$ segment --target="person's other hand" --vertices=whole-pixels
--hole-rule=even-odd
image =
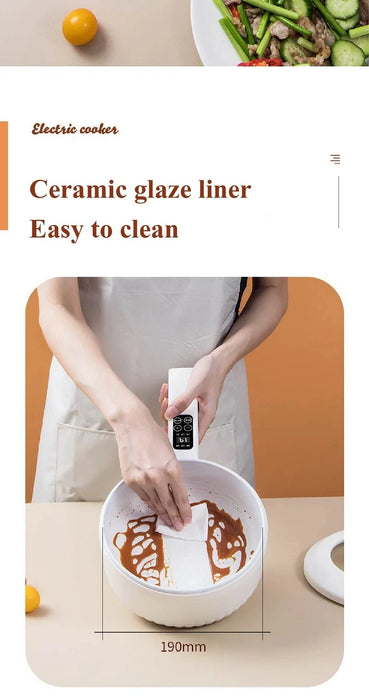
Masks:
[[[161,516],[166,524],[180,530],[191,521],[192,516],[188,496],[183,479],[182,470],[168,439],[161,428],[153,419],[150,412],[143,404],[139,403],[132,408],[123,424],[115,428],[121,470],[123,479],[130,488],[142,498],[155,513]]]
[[[199,441],[201,441],[215,416],[221,391],[225,377],[217,360],[211,354],[203,357],[196,363],[192,371],[185,391],[174,399],[170,406],[168,403],[168,384],[164,383],[161,388],[159,399],[161,406],[161,417],[166,428],[168,420],[173,418],[179,414],[183,413],[193,400],[197,399],[199,408]]]

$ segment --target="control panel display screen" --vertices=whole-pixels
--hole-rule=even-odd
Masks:
[[[191,415],[187,415],[183,414],[183,415],[178,416],[173,419],[173,445],[174,449],[179,450],[193,449],[193,418]]]

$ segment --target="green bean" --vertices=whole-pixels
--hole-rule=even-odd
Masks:
[[[280,17],[278,18],[274,16],[271,16],[271,21],[274,22],[279,20],[280,21],[288,27],[301,34],[307,37],[309,37],[312,35],[312,31],[298,25],[285,18]]]
[[[288,10],[282,7],[269,3],[264,0],[247,0],[248,4],[259,8],[268,12],[271,12],[276,15],[286,17],[292,20],[296,20],[300,17],[297,12]]]
[[[249,44],[254,44],[255,42],[250,23],[245,10],[243,4],[239,4],[241,5],[238,5],[238,12],[239,10],[240,19],[245,29],[247,37],[247,40]]]
[[[306,39],[300,36],[297,40],[297,44],[304,48],[313,53],[318,53],[317,49],[315,49],[314,44]]]
[[[213,0],[213,1],[217,8],[221,13],[224,18],[228,18],[230,19],[232,18],[232,14],[228,7],[224,4],[223,0]]]
[[[250,56],[248,52],[248,48],[246,43],[243,39],[239,34],[237,30],[232,23],[228,18],[222,18],[219,22],[227,36],[243,62],[247,62],[250,60]]]
[[[263,37],[266,31],[270,21],[270,14],[269,12],[265,12],[262,16],[256,33],[256,37],[261,40]]]
[[[228,26],[230,31],[240,46],[241,49],[249,56],[248,46],[244,38],[242,37],[237,29],[231,20],[226,19],[226,23]]]
[[[368,35],[369,33],[369,25],[366,25],[358,27],[352,29],[348,32],[350,37],[353,39],[362,36]]]
[[[256,52],[259,57],[263,56],[268,46],[271,39],[271,34],[269,30],[268,28],[260,42]]]

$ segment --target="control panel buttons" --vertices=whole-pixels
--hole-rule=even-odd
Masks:
[[[188,450],[193,448],[193,417],[190,415],[181,415],[173,418],[173,445],[174,449]]]

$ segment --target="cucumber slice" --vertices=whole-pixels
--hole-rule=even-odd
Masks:
[[[313,10],[313,5],[312,0],[285,0],[284,4],[285,8],[296,12],[300,15],[298,16],[307,17],[311,18]]]
[[[367,57],[369,56],[369,35],[367,35],[365,36],[358,37],[352,40],[354,44],[356,44],[363,52],[366,58]]]
[[[287,38],[281,42],[280,49],[280,54],[283,60],[284,61],[292,64],[293,65],[298,65],[299,63],[294,56],[296,55],[301,57],[303,63],[306,63],[307,55],[299,45],[293,39]],[[291,53],[291,48],[293,51],[293,56]]]
[[[361,48],[349,41],[343,40],[338,40],[333,45],[331,51],[331,61],[333,66],[365,66],[365,56]]]
[[[334,18],[339,19],[345,20],[350,18],[358,12],[359,8],[359,0],[326,0],[326,9],[332,14]]]
[[[358,23],[360,18],[360,11],[357,11],[353,17],[344,20],[338,19],[338,23],[346,32],[351,29],[355,27]]]

